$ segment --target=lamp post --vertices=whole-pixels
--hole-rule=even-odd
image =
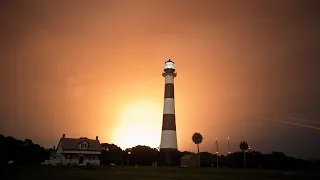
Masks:
[[[109,153],[109,149],[110,148],[106,147],[103,149],[108,152],[106,153],[107,161],[108,165],[110,165],[110,161],[108,151]]]
[[[231,154],[230,145],[230,138],[228,136],[228,154]]]
[[[128,156],[128,165],[131,165],[131,159],[130,154],[131,156],[131,151],[129,151],[127,152]]]
[[[216,150],[217,162],[217,168],[219,168],[219,150],[217,137],[215,141],[216,146]]]

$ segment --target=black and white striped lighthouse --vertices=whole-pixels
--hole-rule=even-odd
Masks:
[[[177,140],[176,129],[175,112],[174,89],[174,78],[175,78],[177,74],[176,74],[174,66],[174,62],[169,59],[165,64],[164,72],[162,74],[165,79],[164,105],[163,112],[162,133],[161,137],[160,152],[161,153],[166,165],[173,165],[175,157],[174,158],[176,151],[177,153]]]

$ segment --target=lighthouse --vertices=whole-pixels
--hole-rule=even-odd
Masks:
[[[175,71],[174,64],[174,62],[169,59],[169,60],[165,62],[165,66],[164,71],[162,75],[165,79],[164,103],[163,114],[162,130],[160,148],[160,153],[165,165],[174,165],[172,164],[176,161],[175,159],[175,155],[177,151],[178,153],[177,146],[176,123],[175,116],[175,112],[174,89],[174,79],[177,75]]]

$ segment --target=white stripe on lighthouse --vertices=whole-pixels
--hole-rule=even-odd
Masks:
[[[174,77],[169,75],[167,76],[165,76],[165,81],[166,85],[167,83],[171,83],[174,84]]]
[[[162,133],[160,148],[160,149],[167,148],[172,148],[177,149],[177,138],[176,131],[172,130],[163,130]]]
[[[175,108],[174,99],[172,98],[165,98],[164,101],[164,105],[163,114],[175,114]]]

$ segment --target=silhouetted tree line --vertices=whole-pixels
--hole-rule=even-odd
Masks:
[[[39,145],[33,143],[31,139],[19,140],[12,137],[5,137],[0,134],[0,165],[8,164],[9,161],[14,161],[14,164],[19,165],[38,165],[46,159],[49,159],[50,149],[45,149]],[[112,164],[119,165],[129,165],[150,166],[156,161],[160,166],[163,163],[158,149],[140,145],[123,150],[115,144],[102,143],[101,145],[103,149],[100,158],[101,165],[108,165]],[[318,160],[308,161],[286,156],[283,152],[273,152],[270,154],[265,154],[255,151],[248,151],[246,154],[246,168],[258,168],[292,170],[320,169],[320,161]],[[218,158],[220,168],[244,168],[243,152],[236,152],[226,155],[220,155]],[[217,155],[207,152],[200,152],[200,163],[202,167],[217,167]],[[176,152],[174,159],[176,165],[179,166],[181,157],[187,154],[191,154],[198,155],[190,151]]]
[[[123,150],[115,144],[109,144],[105,143],[101,145],[105,148],[104,149],[100,159],[102,164],[106,165],[110,165],[112,162],[116,165],[134,165],[136,164],[140,166],[151,166],[153,162],[158,162],[158,166],[162,164],[161,158],[159,158],[159,153],[158,149],[148,147],[139,145],[134,147]],[[270,154],[263,154],[259,152],[255,151],[249,151],[245,153],[246,155],[246,168],[262,168],[267,169],[290,170],[297,170],[316,169],[320,169],[320,161],[318,160],[310,161],[298,159],[291,157],[286,156],[283,152],[273,152]],[[226,155],[219,155],[218,160],[220,168],[244,168],[243,152],[239,151]],[[200,152],[200,159],[201,167],[217,167],[217,155],[207,152]],[[197,154],[187,151],[182,152],[177,152],[176,157],[174,157],[177,166],[181,165],[179,159],[186,154],[190,154],[197,155]]]
[[[44,160],[49,158],[49,151],[45,150],[44,148],[37,144],[35,144],[29,139],[25,139],[24,141],[16,139],[10,136],[6,137],[0,134],[0,165],[8,164],[9,161],[13,161],[14,166],[15,165],[40,165],[40,162],[43,162]]]

